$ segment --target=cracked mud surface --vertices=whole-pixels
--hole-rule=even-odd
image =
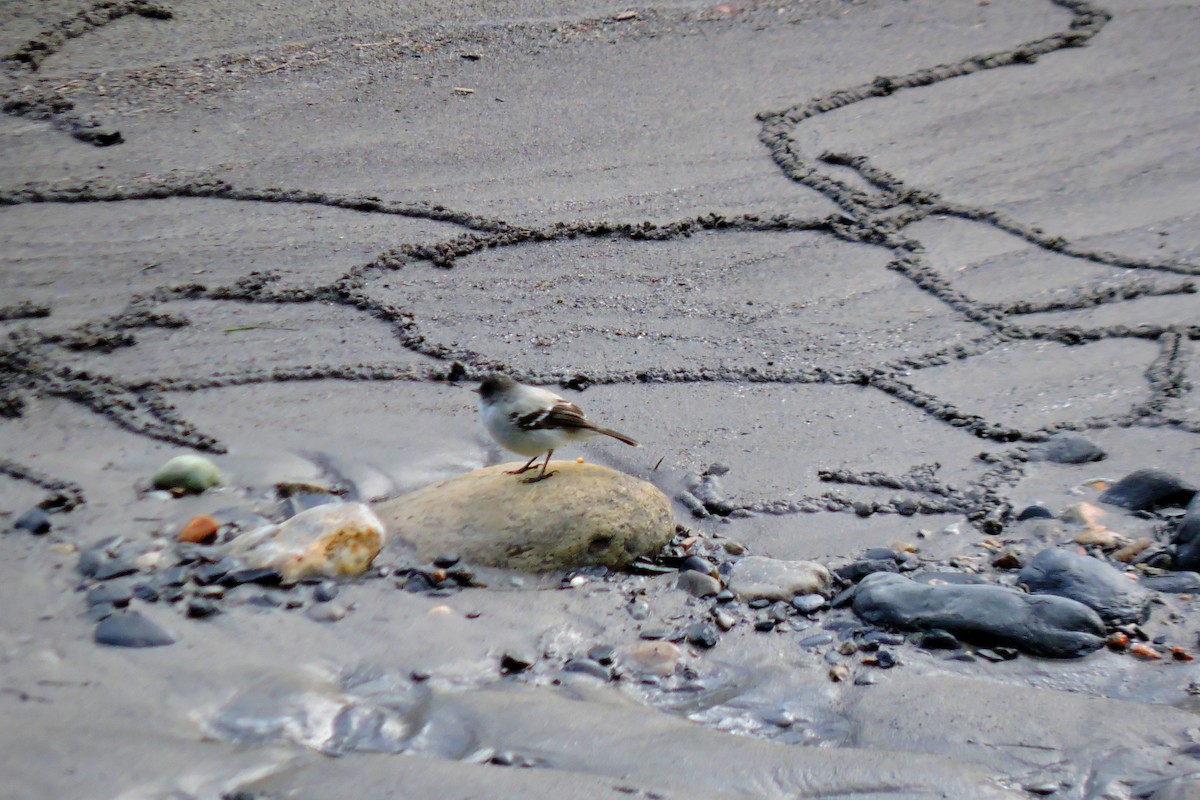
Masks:
[[[931,556],[972,558],[981,536],[1010,533],[1012,512],[1036,500],[1063,507],[1083,481],[1155,466],[1200,483],[1197,153],[1193,7],[1175,3],[1004,2],[679,4],[639,9],[513,4],[501,8],[302,4],[283,20],[257,8],[118,1],[52,4],[0,16],[3,47],[0,192],[0,525],[36,503],[50,509],[63,542],[148,537],[217,507],[258,500],[278,480],[320,480],[329,465],[381,497],[496,460],[477,428],[468,382],[493,369],[577,393],[592,413],[645,443],[634,456],[600,445],[583,453],[678,492],[686,475],[723,463],[728,518],[679,519],[702,535],[734,538],[759,555],[831,561],[965,519],[968,533],[921,543]],[[1130,796],[1151,780],[1190,772],[1191,665],[1144,664],[1103,651],[1078,663],[957,664],[918,656],[874,687],[830,684],[819,656],[740,627],[689,664],[729,695],[682,711],[649,690],[632,705],[588,688],[570,699],[495,688],[494,657],[507,647],[638,637],[626,593],[644,589],[663,625],[691,611],[661,580],[615,576],[572,592],[471,590],[453,597],[450,616],[427,616],[438,601],[365,584],[354,588],[355,613],[333,626],[239,609],[209,624],[179,620],[183,653],[97,653],[78,608],[72,564],[41,541],[4,537],[3,704],[54,744],[53,759],[83,752],[96,796],[217,796],[270,774],[264,798],[342,778],[370,793],[393,769],[421,787],[445,779],[462,791],[512,779],[502,791],[585,795],[625,774],[642,797],[702,791],[681,778],[688,760],[724,747],[699,726],[803,745],[862,748],[877,777],[893,767],[879,753],[901,749],[941,757],[885,786],[899,797],[960,781],[986,796],[1057,776],[1060,797]],[[248,752],[203,740],[188,722],[263,671],[293,663],[335,674],[364,663],[441,679],[438,708],[491,748],[539,754],[543,782],[480,765],[444,779],[442,762],[356,755],[336,764],[281,745]],[[244,494],[164,503],[133,488],[171,454],[190,448],[214,454]],[[1084,432],[1110,454],[1102,464],[1074,467],[1028,462],[1027,449],[1061,430]],[[40,753],[33,736],[5,735],[18,796],[84,795],[79,779],[26,772],[15,754]],[[848,791],[809,768],[757,792],[717,761],[712,796]],[[537,706],[550,729],[593,717],[604,754],[590,760],[537,738]],[[671,711],[662,752],[637,761],[615,732],[656,716],[643,702]],[[1078,737],[1074,692],[1093,696],[1119,724],[1105,735]],[[779,704],[806,722],[789,735],[747,720]],[[1195,646],[1196,610],[1173,600],[1172,642]],[[964,746],[953,732],[982,727],[996,738]],[[169,729],[180,747],[168,758],[154,739]],[[97,710],[64,738],[73,709]],[[487,606],[488,630],[459,614]]]

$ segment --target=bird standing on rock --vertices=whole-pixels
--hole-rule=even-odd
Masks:
[[[497,374],[486,377],[476,390],[480,397],[479,406],[485,427],[498,444],[510,451],[531,458],[524,466],[507,474],[521,474],[535,468],[533,464],[542,454],[546,455],[540,474],[527,482],[541,481],[555,473],[546,471],[554,450],[570,442],[585,439],[597,434],[609,436],[634,447],[641,446],[636,440],[613,430],[597,426],[587,420],[579,407],[551,391],[542,388],[524,385],[504,375]]]

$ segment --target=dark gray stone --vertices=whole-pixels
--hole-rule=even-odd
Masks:
[[[110,560],[100,563],[92,577],[102,581],[133,574],[137,572],[137,567],[129,562],[119,558],[115,558]]]
[[[1049,594],[1073,599],[1094,609],[1107,624],[1138,623],[1144,622],[1149,617],[1152,594],[1106,562],[1070,549],[1048,548],[1038,553],[1019,573],[1018,582],[1036,594]]]
[[[1030,519],[1053,519],[1054,515],[1044,505],[1029,505],[1016,516],[1016,521],[1024,521]]]
[[[986,646],[1013,646],[1031,654],[1054,658],[1075,658],[1094,651],[1103,645],[1105,629],[1101,618],[1087,605],[1062,597],[1026,594],[1010,588],[987,585],[924,585],[892,573],[876,573],[860,581],[853,603],[854,613],[870,624],[906,630],[945,630],[962,639]]]
[[[894,573],[898,571],[898,566],[893,556],[886,559],[864,559],[835,569],[834,573],[843,581],[850,583],[856,583],[868,575],[878,572],[889,572]]]
[[[109,603],[116,607],[125,607],[131,602],[133,595],[132,589],[127,583],[114,583],[100,586],[89,591],[86,596],[86,601],[89,607],[105,603]]]
[[[1171,540],[1176,548],[1174,563],[1175,568],[1182,570],[1200,570],[1200,494],[1196,494],[1193,498],[1179,522],[1172,535]]]
[[[609,668],[589,658],[574,658],[567,661],[563,668],[564,672],[580,673],[592,676],[607,682],[612,679],[612,674]]]
[[[172,645],[176,640],[164,627],[137,611],[125,613],[111,615],[100,621],[95,630],[94,638],[97,643],[112,646],[139,648]]]
[[[48,513],[41,508],[35,506],[22,514],[13,524],[14,529],[24,530],[35,535],[44,535],[52,529],[52,522]]]
[[[1065,431],[1054,434],[1045,442],[1030,449],[1028,455],[1030,461],[1049,461],[1057,463],[1076,464],[1100,461],[1106,457],[1106,453],[1092,442],[1080,434]]]
[[[1156,469],[1145,469],[1130,473],[1108,489],[1099,497],[1099,501],[1137,511],[1152,511],[1162,507],[1175,506],[1184,506],[1191,502],[1196,492],[1196,488],[1167,472]]]
[[[1163,593],[1192,594],[1200,593],[1200,573],[1192,571],[1183,571],[1178,573],[1143,577],[1140,582],[1143,587],[1150,590]]]

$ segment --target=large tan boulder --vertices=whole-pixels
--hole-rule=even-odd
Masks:
[[[392,534],[414,546],[420,558],[427,560],[452,551],[470,563],[534,572],[541,572],[590,565],[622,567],[640,556],[654,553],[671,539],[675,529],[670,500],[651,483],[602,466],[572,462],[552,462],[555,475],[532,484],[505,471],[522,466],[516,462],[478,470],[376,505],[374,509]]]

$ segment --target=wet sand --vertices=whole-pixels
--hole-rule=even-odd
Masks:
[[[178,637],[171,647],[132,651],[95,645],[73,550],[118,535],[133,549],[172,535],[193,515],[231,507],[275,514],[275,483],[342,481],[378,500],[503,459],[478,426],[470,379],[492,369],[561,388],[644,449],[597,442],[570,453],[647,478],[675,498],[689,476],[721,463],[727,501],[747,515],[676,518],[716,548],[731,539],[755,554],[839,565],[899,539],[933,562],[991,570],[982,540],[1050,543],[1071,537],[1013,522],[1010,513],[1036,501],[1056,511],[1099,494],[1082,484],[1152,466],[1200,484],[1198,175],[1196,9],[1184,3],[923,2],[679,3],[632,9],[607,3],[291,4],[285,14],[254,4],[54,3],[0,8],[3,165],[0,177],[0,528],[50,496],[65,506],[49,535],[0,534],[0,731],[5,797],[178,797],[477,796],[1020,796],[1053,786],[1055,797],[1148,796],[1157,781],[1194,772],[1196,662],[1146,661],[1105,650],[1076,661],[959,662],[905,645],[890,671],[840,660],[873,683],[831,682],[828,649],[799,646],[807,634],[853,623],[847,608],[828,612],[807,631],[758,633],[746,608],[710,651],[682,643],[679,671],[666,680],[601,681],[560,667],[595,644],[633,649],[647,630],[677,631],[709,611],[666,576],[598,575],[564,590],[556,576],[427,597],[378,578],[341,587],[344,620],[313,622],[308,587],[297,610],[224,602],[221,615],[197,621],[162,603],[139,606]],[[208,451],[229,478],[221,489],[177,501],[141,489],[170,455]],[[349,707],[390,720],[392,733],[329,756],[321,714]],[[1088,466],[1025,461],[1024,450],[1059,429],[1079,429],[1109,455]],[[1193,599],[1164,594],[1145,631],[1194,651],[1200,616]],[[238,697],[256,699],[257,719],[291,720],[286,733],[236,741],[213,725]],[[507,650],[541,654],[528,676],[502,677],[498,664]],[[1153,535],[1156,522],[1110,509],[1109,526],[1130,536]],[[919,476],[911,493],[880,487],[875,475]],[[898,494],[926,502],[918,515],[896,514]]]

